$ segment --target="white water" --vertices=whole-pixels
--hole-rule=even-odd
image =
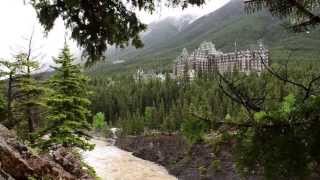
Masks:
[[[162,167],[154,163],[138,158],[134,156],[129,152],[120,149],[106,142],[105,140],[93,139],[92,142],[96,145],[94,150],[90,151],[83,152],[83,158],[86,163],[94,168],[97,174],[101,179],[106,180],[175,180],[178,179],[168,174],[168,172]]]

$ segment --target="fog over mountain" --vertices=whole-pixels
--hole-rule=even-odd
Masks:
[[[137,49],[133,47],[127,47],[123,49],[117,48],[117,49],[113,47],[107,50],[107,56],[113,60],[119,60],[120,57],[128,55],[129,56],[133,53],[137,53],[141,52],[141,53],[149,49],[153,49],[162,44],[166,44],[169,41],[176,36],[178,36],[180,32],[184,31],[186,27],[188,27],[191,23],[197,19],[197,17],[193,15],[183,15],[185,16],[177,17],[169,17],[164,19],[160,21],[154,22],[149,24],[148,27],[147,31],[141,34],[143,42],[144,42],[144,48],[138,49]]]

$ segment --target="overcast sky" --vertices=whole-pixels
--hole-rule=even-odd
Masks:
[[[42,62],[50,63],[52,56],[56,56],[61,48],[63,47],[65,32],[64,26],[61,20],[57,21],[52,31],[51,31],[46,38],[43,33],[43,30],[37,21],[35,12],[30,5],[24,5],[22,0],[1,0],[0,5],[0,21],[1,25],[0,32],[0,58],[10,58],[14,54],[26,48],[27,44],[26,38],[28,38],[34,29],[34,34],[35,34],[33,46],[36,55],[41,55]],[[182,11],[181,8],[173,8],[161,7],[152,15],[142,12],[138,12],[138,16],[142,22],[147,23],[157,21],[170,16],[179,16],[189,14],[200,16],[207,14],[222,6],[230,0],[210,0],[207,4],[200,7],[190,7]],[[70,41],[69,43],[74,53],[78,53],[77,47],[75,43]]]

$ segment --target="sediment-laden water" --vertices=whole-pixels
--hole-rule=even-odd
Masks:
[[[178,180],[169,174],[166,169],[152,162],[141,159],[134,156],[129,152],[120,149],[107,142],[106,140],[100,139],[93,139],[92,142],[96,145],[94,150],[85,152],[83,154],[84,161],[94,168],[97,174],[101,179],[106,180]]]

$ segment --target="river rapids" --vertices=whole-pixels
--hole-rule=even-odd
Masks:
[[[96,138],[91,140],[94,145],[95,143],[95,149],[91,151],[86,151],[82,153],[84,161],[89,165],[94,168],[98,176],[103,180],[176,180],[178,179],[169,174],[165,168],[156,164],[152,162],[141,159],[134,156],[129,152],[120,149],[103,139]]]

